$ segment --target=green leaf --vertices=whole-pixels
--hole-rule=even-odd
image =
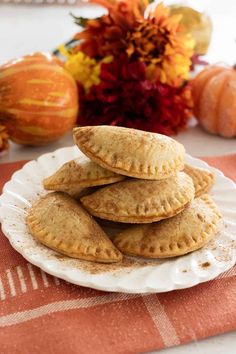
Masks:
[[[78,17],[74,15],[71,13],[69,14],[73,17],[75,24],[84,28],[86,27],[87,21],[90,19],[82,17]]]

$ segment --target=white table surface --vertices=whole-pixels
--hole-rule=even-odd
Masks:
[[[68,15],[70,11],[77,15],[92,16],[97,16],[100,11],[97,7],[82,4],[76,7],[66,6],[46,6],[40,5],[36,6],[30,5],[17,6],[0,4],[0,41],[1,45],[0,56],[0,64],[7,60],[29,53],[36,51],[49,51],[70,38],[77,30],[77,26],[73,24],[72,18]],[[198,0],[197,5],[198,9],[207,9],[211,15],[213,22],[214,29],[213,36],[207,57],[210,62],[224,62],[230,64],[234,63],[236,56],[236,28],[235,24],[236,14],[236,1],[232,0],[203,0]],[[208,156],[221,155],[236,152],[236,139],[225,139],[207,134],[197,125],[193,123],[187,131],[180,134],[175,138],[185,145],[187,152],[195,156]],[[236,332],[232,332],[174,348],[165,349],[162,353],[171,354],[236,354]],[[11,143],[10,150],[0,155],[0,164],[4,162],[9,162],[26,159],[34,159],[44,153],[53,151],[61,147],[73,145],[71,133],[69,133],[57,142],[43,147],[32,148],[28,147],[22,147]],[[195,3],[196,6],[196,1],[184,1],[191,5]]]

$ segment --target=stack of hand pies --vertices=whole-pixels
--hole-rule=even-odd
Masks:
[[[184,147],[176,141],[163,135],[132,129],[110,126],[75,127],[74,134],[75,143],[86,156],[71,161],[65,164],[51,176],[42,181],[45,189],[53,191],[40,199],[32,206],[27,217],[27,224],[32,235],[43,244],[67,256],[91,261],[108,263],[121,261],[124,254],[138,257],[153,258],[162,258],[179,256],[201,248],[211,240],[218,232],[221,216],[215,204],[207,194],[214,182],[214,175],[207,170],[195,168],[185,164],[185,154]],[[111,240],[98,223],[94,220],[93,216],[119,223],[126,223],[127,227]]]

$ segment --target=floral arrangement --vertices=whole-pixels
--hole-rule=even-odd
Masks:
[[[187,33],[180,24],[181,15],[170,15],[169,10],[161,2],[152,10],[148,0],[90,0],[90,2],[99,4],[107,8],[107,14],[95,19],[86,19],[76,18],[76,22],[84,27],[82,31],[75,35],[78,44],[68,51],[64,46],[59,49],[66,59],[65,67],[72,75],[77,83],[79,91],[79,113],[77,121],[78,125],[95,125],[104,124],[125,126],[172,135],[183,129],[192,113],[191,87],[188,81],[190,68],[192,64],[194,41],[191,35]]]
[[[64,58],[63,62],[56,57],[57,51],[52,55],[48,53],[34,53],[8,62],[0,67],[0,152],[8,148],[8,140],[25,145],[41,145],[57,139],[71,129],[77,120],[77,125],[117,125],[157,132],[168,135],[172,135],[185,128],[193,110],[192,91],[192,82],[189,78],[190,72],[196,64],[205,64],[200,57],[202,50],[197,51],[197,44],[202,46],[202,36],[196,36],[197,30],[192,24],[193,10],[180,7],[168,8],[161,3],[157,5],[151,4],[152,0],[88,0],[106,8],[107,14],[95,19],[75,18],[76,23],[83,28],[70,42],[71,45],[60,46],[60,51]],[[201,29],[207,33],[204,43],[205,49],[209,42],[209,23],[200,17]],[[52,74],[53,79],[48,81],[46,86],[41,84],[42,78],[50,78]],[[195,34],[195,42],[191,34]]]

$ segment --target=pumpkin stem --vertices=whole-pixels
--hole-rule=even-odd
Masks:
[[[236,64],[234,64],[233,67],[234,70],[236,70]]]

